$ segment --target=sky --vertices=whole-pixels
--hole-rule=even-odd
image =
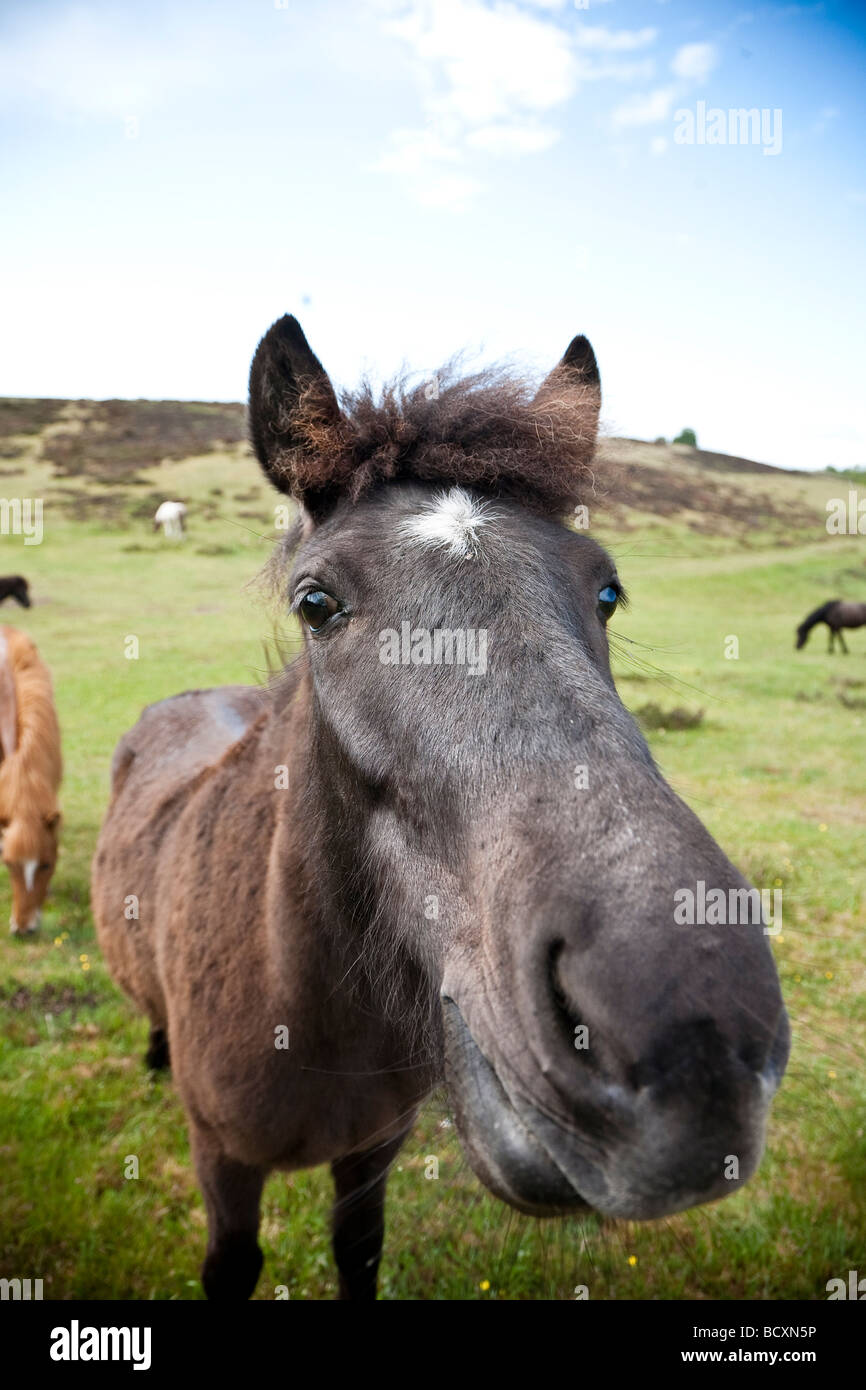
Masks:
[[[67,398],[244,399],[251,354],[272,320],[293,311],[337,385],[353,386],[364,373],[379,381],[406,367],[426,375],[460,351],[469,363],[501,360],[543,375],[580,331],[592,339],[602,374],[604,427],[611,433],[650,439],[692,427],[702,447],[796,468],[866,466],[866,3],[743,4],[697,0],[153,0],[143,5],[0,0],[0,394]],[[736,110],[760,113],[740,125]]]

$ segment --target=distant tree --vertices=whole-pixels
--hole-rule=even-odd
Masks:
[[[666,445],[668,440],[663,436],[659,436],[653,441],[657,445]]]
[[[672,442],[675,444],[683,444],[695,447],[697,446],[697,438],[694,430],[689,428],[684,428],[681,432]]]
[[[856,483],[866,483],[866,467],[856,465],[849,468],[838,468],[832,465],[827,465],[824,471],[829,474],[833,474],[840,479],[844,479],[852,481]]]

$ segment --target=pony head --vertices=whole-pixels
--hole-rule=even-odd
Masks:
[[[58,853],[60,811],[56,810],[47,816],[17,816],[6,824],[0,823],[0,843],[3,861],[9,871],[13,893],[13,904],[10,926],[11,933],[22,935],[34,932],[40,925],[42,907],[55,869]]]

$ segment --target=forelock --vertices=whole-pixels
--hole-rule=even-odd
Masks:
[[[302,394],[293,421],[297,443],[278,458],[275,465],[296,497],[319,494],[345,495],[354,502],[380,483],[401,480],[437,484],[446,489],[470,489],[494,497],[508,497],[539,513],[562,516],[594,491],[592,462],[596,441],[599,399],[597,386],[559,368],[538,389],[526,380],[496,369],[460,377],[448,368],[435,377],[410,387],[403,380],[387,385],[378,397],[369,383],[342,395],[339,417],[322,410],[320,389],[315,382]]]

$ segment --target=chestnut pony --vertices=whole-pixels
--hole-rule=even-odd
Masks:
[[[2,858],[9,871],[13,890],[11,931],[22,935],[36,931],[57,859],[60,816],[57,796],[62,772],[60,733],[53,697],[51,677],[34,644],[24,633],[5,625],[0,628],[0,839]]]

